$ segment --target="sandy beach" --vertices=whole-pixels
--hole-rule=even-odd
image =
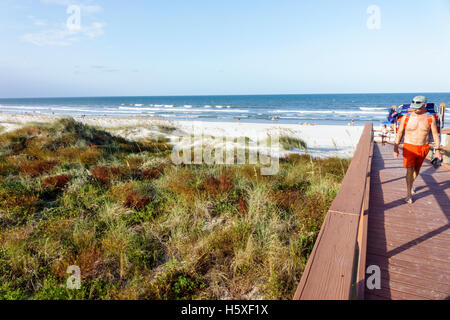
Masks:
[[[274,124],[256,123],[228,122],[184,121],[175,121],[145,117],[74,117],[76,121],[104,129],[109,132],[133,140],[154,136],[167,137],[174,141],[184,136],[198,133],[218,137],[245,137],[262,139],[269,134],[278,134],[282,136],[287,136],[304,140],[308,146],[308,153],[316,157],[329,157],[333,156],[346,157],[351,157],[362,133],[363,126],[315,125],[291,124],[272,123]],[[3,132],[11,131],[30,123],[50,123],[61,117],[56,116],[25,114],[12,114],[0,113],[0,124],[3,128]],[[300,150],[292,150],[292,152],[304,152]]]
[[[109,132],[131,140],[135,140],[152,137],[163,137],[168,138],[175,144],[180,141],[180,138],[194,134],[201,134],[209,136],[234,138],[245,137],[262,140],[269,135],[276,134],[301,139],[307,143],[308,148],[307,152],[313,156],[322,158],[335,156],[342,157],[351,157],[362,133],[363,126],[325,125],[286,124],[274,122],[270,124],[262,123],[190,121],[186,120],[180,121],[167,120],[154,117],[94,117],[74,117],[74,119],[83,123],[103,129]],[[57,116],[26,114],[14,114],[0,113],[0,126],[3,128],[2,132],[8,132],[19,128],[29,123],[51,123],[63,116]],[[375,141],[381,140],[377,131],[382,129],[375,125]],[[294,152],[301,153],[305,151],[294,149],[283,154]],[[389,140],[393,141],[395,134],[391,134]],[[445,135],[442,135],[442,144],[445,144]]]

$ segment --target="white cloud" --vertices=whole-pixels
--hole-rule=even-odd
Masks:
[[[75,42],[79,40],[74,34],[75,33],[68,30],[47,30],[37,33],[31,33],[23,35],[21,38],[23,41],[31,43],[38,46],[68,46]]]
[[[91,39],[101,36],[104,34],[104,30],[105,24],[100,22],[93,22],[90,27],[84,28],[82,26],[81,31],[85,36],[86,36]]]
[[[86,39],[94,39],[103,35],[104,33],[105,23],[93,21],[91,17],[86,19],[82,19],[83,22],[79,28],[68,28],[67,23],[63,24],[56,24],[54,28],[40,31],[40,32],[29,33],[22,35],[21,40],[38,46],[69,46],[76,42]],[[67,6],[76,5],[80,7],[81,14],[82,18],[86,16],[90,16],[104,10],[101,6],[86,1],[62,0],[41,0],[42,3],[48,5],[54,5]],[[39,19],[33,16],[29,16],[35,26],[43,27],[50,25],[45,19]],[[87,23],[85,23],[86,20],[90,20],[93,22]]]
[[[38,19],[33,16],[28,16],[29,19],[32,20],[33,24],[36,26],[47,26],[47,24],[48,24],[46,20],[42,19]]]
[[[87,14],[89,15],[101,12],[103,9],[102,7],[98,5],[88,4],[85,2],[76,1],[70,0],[41,0],[41,2],[45,4],[66,6],[75,5],[80,7],[82,15],[83,14]]]
[[[66,27],[59,29],[55,29],[42,31],[37,33],[32,33],[26,34],[22,36],[22,40],[26,42],[31,43],[38,46],[69,46],[83,39],[93,39],[103,35],[104,31],[105,23],[95,22],[89,26],[85,27],[82,26],[80,30],[70,30]]]
[[[41,0],[42,3],[47,4],[65,5],[69,5],[73,3],[73,1],[67,0]]]
[[[97,5],[81,5],[81,13],[84,14],[94,14],[102,11],[104,9],[101,6]]]

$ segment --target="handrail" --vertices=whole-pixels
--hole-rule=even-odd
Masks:
[[[373,151],[373,123],[366,123],[352,160],[338,193],[327,214],[294,296],[294,300],[335,300],[364,299],[364,285],[367,233],[367,217],[369,201],[370,177],[371,164]]]

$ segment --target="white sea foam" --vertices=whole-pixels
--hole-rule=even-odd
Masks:
[[[360,110],[366,111],[381,110],[387,110],[387,108],[383,107],[360,107]]]
[[[301,117],[288,117],[290,116],[286,117],[281,116],[278,118],[283,119],[305,119]]]
[[[158,111],[169,111],[165,108],[145,108],[123,107],[119,107],[119,109],[124,110],[136,110],[141,111],[145,110]],[[250,111],[248,110],[239,109],[227,110],[216,110],[212,109],[214,110],[209,110],[206,112],[214,112],[235,113],[247,113]],[[182,108],[171,108],[170,111],[176,112],[197,112],[202,113],[206,111],[203,109],[191,109],[188,111],[186,109]]]
[[[385,115],[386,113],[387,112],[365,111],[345,110],[341,111],[327,110],[276,110],[272,111],[269,111],[269,113],[287,113],[296,114],[294,113],[303,114],[353,114],[374,114]]]
[[[126,107],[119,107],[120,110],[135,110],[139,111],[150,110],[157,110],[159,109],[151,108],[144,108],[146,107],[142,108]]]
[[[23,106],[1,106],[2,108],[7,109],[17,109],[34,110],[51,110],[51,107],[47,107]]]
[[[144,105],[142,104],[134,104],[134,106],[138,107],[142,107]]]

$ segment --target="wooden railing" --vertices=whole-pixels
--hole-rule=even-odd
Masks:
[[[338,193],[327,214],[294,296],[294,300],[339,300],[364,299],[365,266],[366,252],[368,207],[369,203],[370,175],[373,150],[373,123],[367,123],[364,129],[350,165]]]

